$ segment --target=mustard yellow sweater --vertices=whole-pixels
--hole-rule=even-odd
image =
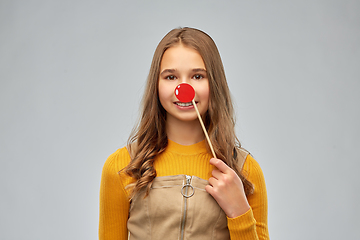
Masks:
[[[125,190],[125,186],[133,180],[125,174],[119,175],[119,171],[123,169],[130,161],[130,155],[125,147],[118,150],[109,157],[104,165],[102,173],[100,192],[100,204],[99,237],[100,240],[125,240],[128,238],[127,223],[130,203],[129,202],[129,193]],[[267,197],[265,183],[262,171],[258,163],[248,154],[243,169],[247,173],[247,177],[253,184],[255,188],[254,193],[247,198],[251,208],[247,213],[235,218],[228,218],[228,226],[230,234],[232,240],[236,240],[269,239],[267,223]],[[183,174],[197,176],[203,179],[209,179],[212,171],[214,167],[208,163],[212,155],[207,150],[205,140],[190,146],[184,146],[169,140],[168,146],[164,152],[156,157],[155,162],[155,167],[158,177]]]

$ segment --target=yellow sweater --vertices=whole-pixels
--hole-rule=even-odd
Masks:
[[[130,161],[130,155],[125,147],[118,150],[108,158],[103,167],[100,190],[100,205],[99,240],[126,240],[128,237],[127,222],[130,204],[128,192],[125,190],[125,186],[133,180],[125,174],[119,175],[119,171],[125,167]],[[232,240],[236,240],[269,239],[267,223],[267,197],[265,183],[262,171],[258,163],[248,154],[245,162],[243,170],[247,174],[247,178],[252,182],[255,188],[254,193],[247,198],[251,208],[247,213],[235,218],[228,218],[228,226],[230,234]],[[209,179],[214,168],[209,162],[211,155],[207,150],[205,140],[190,146],[184,146],[169,140],[168,146],[164,152],[156,157],[155,162],[155,167],[158,177],[184,174],[197,176],[203,179]]]

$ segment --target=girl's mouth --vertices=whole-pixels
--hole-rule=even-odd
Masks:
[[[185,102],[187,103],[179,102],[175,102],[175,104],[179,106],[184,107],[192,106],[194,104],[191,102]]]
[[[182,102],[178,101],[173,103],[180,109],[193,109],[194,107],[192,102]],[[199,103],[195,101],[195,104]]]

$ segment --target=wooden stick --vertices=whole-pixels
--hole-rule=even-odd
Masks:
[[[203,122],[200,114],[197,107],[195,102],[193,98],[192,103],[195,109],[199,120],[202,127],[203,131],[205,135],[211,150],[212,154],[214,158],[217,158],[215,154],[214,150],[209,137]]]

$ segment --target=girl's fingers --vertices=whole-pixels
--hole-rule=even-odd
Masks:
[[[227,173],[230,168],[225,164],[222,160],[214,158],[211,158],[210,160],[210,164],[214,165],[214,166],[222,172],[225,173]]]
[[[211,185],[206,185],[205,188],[205,190],[211,195],[215,194],[213,192],[213,187]]]
[[[214,187],[217,181],[215,178],[211,177],[210,177],[208,181],[210,186]]]
[[[221,179],[221,178],[223,174],[223,173],[218,170],[219,169],[214,169],[212,172],[212,176],[217,179]]]

